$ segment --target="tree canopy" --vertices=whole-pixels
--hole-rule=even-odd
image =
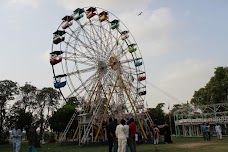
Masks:
[[[7,101],[12,100],[13,100],[15,95],[19,94],[19,92],[18,88],[17,83],[10,80],[2,80],[4,81],[0,81],[0,139],[3,132],[3,127],[5,122],[6,116],[6,107]]]
[[[218,67],[216,68],[215,69],[214,76],[212,76],[210,80],[206,85],[205,87],[201,88],[197,91],[195,91],[192,99],[191,100],[191,104],[196,105],[201,105],[210,104],[227,102],[228,100],[228,67]]]

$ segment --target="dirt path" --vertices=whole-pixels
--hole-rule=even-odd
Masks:
[[[179,144],[174,147],[183,148],[190,148],[199,147],[207,145],[212,145],[217,143],[186,143],[184,144]]]

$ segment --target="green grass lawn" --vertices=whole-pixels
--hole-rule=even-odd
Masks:
[[[145,144],[137,145],[137,152],[228,152],[228,137],[224,137],[223,140],[218,140],[218,139],[214,137],[211,141],[205,141],[204,142],[202,138],[173,138],[174,143],[172,144],[161,144],[154,146],[156,145],[150,144]],[[103,146],[83,147],[78,147],[77,145],[65,146],[57,146],[57,144],[46,144],[40,146],[42,147],[38,149],[38,152],[107,152],[108,150],[108,146]],[[8,144],[10,145],[0,145],[0,152],[12,152],[12,144]],[[28,145],[24,143],[21,147],[21,151],[19,152],[25,152],[27,151],[27,147]],[[158,151],[155,151],[157,147]]]

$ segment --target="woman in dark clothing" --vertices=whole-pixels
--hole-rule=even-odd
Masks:
[[[171,135],[170,131],[170,127],[169,126],[165,126],[164,129],[164,142],[167,143],[172,143]]]
[[[28,137],[29,143],[28,152],[37,152],[37,147],[40,147],[40,144],[38,135],[36,131],[36,127],[35,126],[31,126],[33,127],[29,130]]]

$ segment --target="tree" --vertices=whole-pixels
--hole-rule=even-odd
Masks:
[[[164,124],[165,122],[165,117],[164,117],[165,115],[164,110],[162,108],[164,107],[165,103],[160,103],[154,108],[148,108],[148,112],[155,124]]]
[[[18,127],[23,130],[24,128],[26,131],[26,136],[28,132],[28,128],[31,126],[33,118],[33,117],[31,112],[25,112],[24,109],[23,109],[17,108],[19,109],[11,109],[10,112],[9,121],[8,121],[11,126],[14,122],[16,122]]]
[[[54,113],[52,116],[52,117],[49,118],[50,128],[58,134],[58,137],[56,138],[59,138],[59,133],[64,131],[64,130],[69,122],[75,111],[76,105],[74,104],[67,103],[67,104],[63,106],[63,107],[59,109],[55,112]],[[78,121],[77,123],[77,121],[71,125],[71,129],[75,129],[77,126]]]
[[[28,109],[31,113],[31,108],[32,110],[35,104],[36,104],[35,99],[36,94],[37,90],[38,89],[34,86],[27,83],[24,86],[20,87],[20,94],[21,98],[18,102],[18,104],[22,107],[20,108],[24,109],[24,113],[25,113],[27,109],[28,107]]]
[[[6,113],[6,107],[7,101],[12,100],[14,100],[14,96],[18,94],[19,92],[18,88],[17,83],[10,80],[2,80],[4,81],[0,81],[0,139],[3,133],[3,129]]]
[[[228,98],[228,67],[216,67],[215,70],[214,75],[206,85],[205,87],[201,88],[197,91],[195,91],[192,99],[191,100],[191,104],[198,105],[203,105],[207,104],[220,103],[227,102]]]
[[[59,105],[60,93],[56,90],[52,88],[43,88],[42,90],[38,91],[37,96],[36,94],[37,105],[36,105],[40,119],[40,137],[41,137],[44,131],[44,127],[45,123],[44,114],[45,109],[47,109],[47,117],[49,117],[49,112],[57,109]]]
[[[171,128],[170,129],[172,133],[175,133],[175,127],[174,116],[174,112],[175,112],[180,109],[182,109],[182,108],[187,106],[187,104],[181,104],[183,105],[179,104],[174,104],[172,109],[170,110],[168,114],[165,114],[165,121],[170,123],[168,124],[170,125],[171,123]]]

